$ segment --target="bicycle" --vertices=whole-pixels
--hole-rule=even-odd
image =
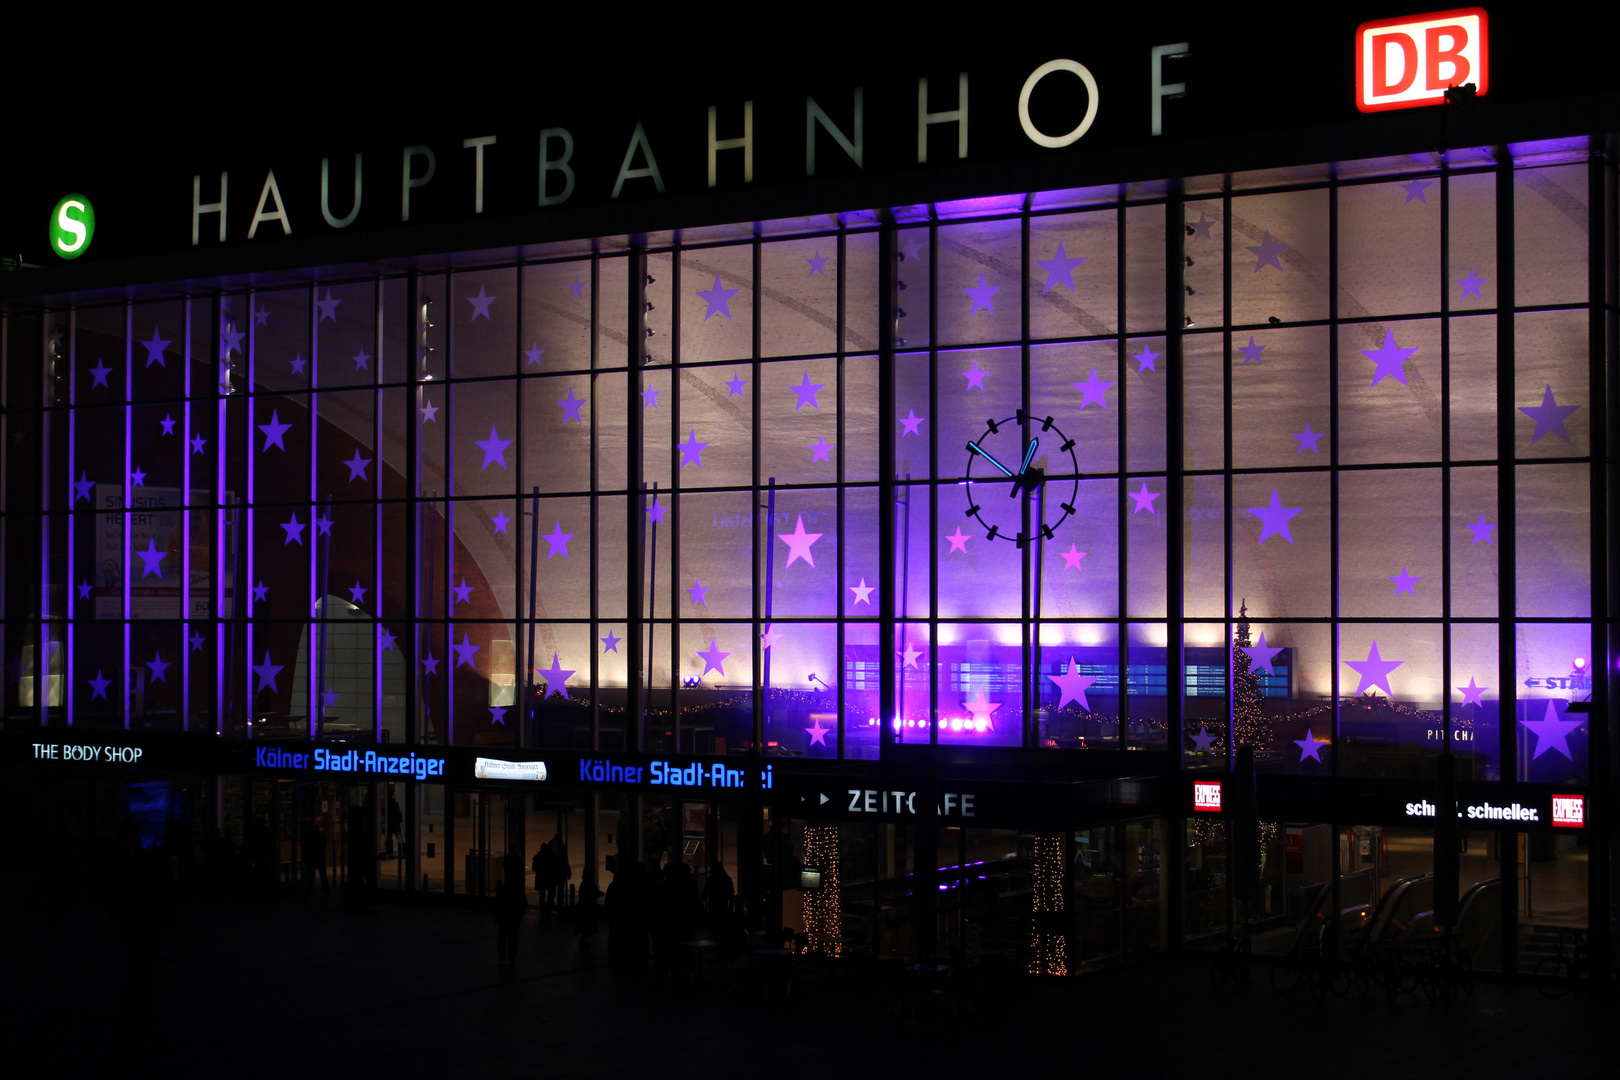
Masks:
[[[1218,991],[1236,976],[1244,987],[1249,986],[1252,955],[1252,944],[1248,927],[1243,927],[1238,931],[1226,936],[1223,940],[1212,970],[1212,986]]]
[[[1585,929],[1560,930],[1558,952],[1540,960],[1533,970],[1532,977],[1537,987],[1545,996],[1555,999],[1563,997],[1589,977],[1591,964]]]

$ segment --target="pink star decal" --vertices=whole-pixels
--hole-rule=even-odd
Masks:
[[[911,644],[907,643],[903,651],[896,653],[902,662],[902,667],[906,669],[917,669],[919,659],[926,655],[923,651],[915,649]]]
[[[876,587],[866,585],[863,575],[858,585],[849,587],[855,596],[851,604],[866,604],[870,606],[870,597]]]
[[[1066,674],[1050,675],[1046,677],[1060,688],[1060,697],[1056,708],[1060,709],[1070,701],[1077,702],[1082,710],[1087,712],[1091,711],[1086,691],[1097,681],[1097,677],[1079,675],[1077,663],[1071,655]]]
[[[704,660],[705,668],[700,678],[714,672],[724,677],[723,661],[733,654],[718,649],[717,640],[712,637],[708,651],[699,651],[695,655],[699,658]]]
[[[1057,553],[1063,558],[1065,564],[1064,570],[1073,569],[1077,571],[1081,571],[1081,561],[1088,553],[1078,551],[1076,544],[1072,542],[1069,551]]]
[[[965,701],[960,704],[970,713],[973,729],[980,731],[990,730],[993,722],[992,717],[994,712],[1000,708],[1002,703],[988,701],[986,693],[981,690],[974,701]]]
[[[1127,492],[1128,497],[1136,501],[1132,512],[1134,514],[1144,511],[1155,513],[1154,501],[1163,494],[1150,492],[1145,481],[1142,481],[1140,490],[1136,492]]]
[[[789,534],[777,534],[778,539],[788,544],[789,552],[785,566],[790,566],[797,560],[801,559],[814,568],[814,563],[811,547],[824,534],[816,533],[807,533],[804,529],[802,514],[797,517],[795,531]]]
[[[823,726],[819,717],[813,720],[813,726],[805,729],[808,733],[810,746],[820,745],[826,747],[826,736],[836,729]]]
[[[966,553],[966,543],[971,538],[968,534],[964,534],[958,524],[954,534],[944,537],[951,545],[947,553],[959,552]]]
[[[778,642],[786,636],[784,632],[773,632],[768,626],[765,631],[761,633],[762,650],[767,650],[771,648]]]
[[[916,416],[914,409],[908,409],[908,415],[898,420],[906,429],[901,433],[902,437],[909,435],[920,435],[920,426],[927,418]]]

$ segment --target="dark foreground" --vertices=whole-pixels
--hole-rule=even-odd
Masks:
[[[1536,1077],[1609,1075],[1616,1006],[1575,994],[1551,1001],[1529,986],[1485,982],[1452,1007],[1349,996],[1316,1004],[1302,987],[1287,997],[1273,993],[1262,969],[1251,986],[1212,991],[1209,960],[1176,956],[1081,979],[970,984],[934,988],[842,963],[790,982],[787,973],[708,963],[697,971],[624,973],[606,965],[605,942],[581,957],[569,927],[529,912],[515,969],[497,965],[494,915],[479,910],[386,903],[358,912],[337,897],[184,899],[158,948],[150,1007],[143,1018],[124,1009],[125,954],[122,933],[96,898],[41,900],[19,879],[0,878],[0,1023],[7,1075],[261,1075],[295,1069],[314,1075],[603,1076],[989,1076],[1108,1070],[1119,1076]]]

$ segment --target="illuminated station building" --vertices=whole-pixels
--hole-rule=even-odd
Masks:
[[[1478,970],[1529,971],[1572,928],[1606,939],[1611,925],[1615,258],[1614,99],[1571,74],[1550,91],[1539,30],[1473,9],[1370,23],[1357,12],[1294,40],[1315,82],[1285,87],[1233,33],[1192,23],[1026,42],[994,57],[926,57],[806,88],[788,80],[732,95],[512,116],[402,141],[287,148],[261,161],[187,148],[166,173],[85,176],[32,209],[52,251],[0,280],[4,304],[4,756],[10,812],[51,843],[106,843],[125,815],[146,844],[224,838],[291,891],[316,828],[340,878],[357,850],[377,857],[377,889],[406,896],[490,895],[504,858],[563,836],[576,885],[607,884],[633,862],[728,868],[754,927],[791,927],[808,951],[1073,973],[1221,940],[1246,915],[1272,952],[1334,925],[1345,939],[1410,945],[1449,930]]]

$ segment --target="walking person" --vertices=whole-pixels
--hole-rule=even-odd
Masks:
[[[306,896],[311,895],[317,873],[320,879],[323,895],[329,895],[330,891],[326,866],[326,839],[318,816],[312,816],[305,824],[301,839],[301,852],[304,870],[304,892]]]

